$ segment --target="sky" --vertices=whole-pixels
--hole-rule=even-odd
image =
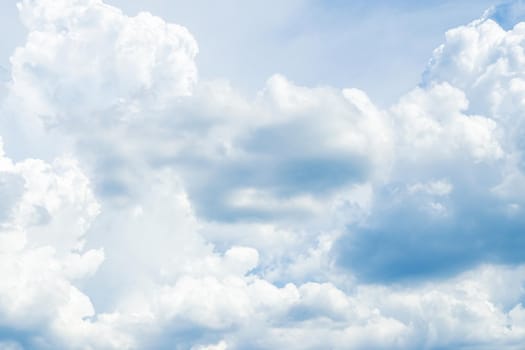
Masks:
[[[525,2],[459,1],[221,1],[25,0],[18,2],[4,0],[0,7],[0,195],[0,350],[39,349],[178,349],[201,350],[285,349],[520,349],[525,342],[525,21]]]
[[[386,107],[417,84],[433,49],[441,43],[446,30],[471,21],[493,4],[492,0],[429,1],[422,3],[418,1],[329,1],[311,0],[271,1],[252,1],[230,0],[218,2],[206,0],[188,1],[146,0],[108,0],[108,4],[116,6],[132,17],[143,10],[159,16],[170,22],[183,25],[189,29],[199,43],[200,54],[196,57],[201,77],[209,79],[226,78],[248,96],[255,94],[271,74],[282,73],[297,83],[311,86],[324,85],[339,87],[356,87],[366,90],[376,103]],[[15,47],[24,43],[26,31],[18,19],[16,0],[2,0],[0,16],[0,30],[6,34],[0,43],[0,66],[9,66],[9,59]]]
[[[228,78],[234,85],[248,94],[254,94],[271,74],[281,73],[297,83],[310,86],[325,85],[340,87],[354,87],[365,89],[378,103],[385,104],[393,103],[398,97],[416,84],[432,50],[441,43],[446,30],[474,19],[493,3],[484,0],[438,1],[425,1],[424,7],[417,1],[326,1],[314,0],[264,1],[259,0],[247,2],[238,0],[215,2],[205,0],[191,1],[133,1],[111,0],[111,4],[121,7],[126,13],[135,14],[146,9],[155,14],[162,14],[167,20],[189,27],[200,45],[200,54],[197,59],[202,77]]]

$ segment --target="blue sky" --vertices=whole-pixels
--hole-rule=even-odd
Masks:
[[[171,21],[182,24],[190,28],[200,44],[201,53],[197,58],[202,76],[210,78],[221,78],[226,77],[249,94],[256,92],[270,75],[280,72],[299,84],[363,88],[379,103],[391,103],[417,83],[433,49],[440,44],[447,29],[466,23],[476,18],[494,2],[488,1],[425,1],[423,6],[419,1],[330,1],[296,0],[284,2],[253,1],[248,3],[234,0],[218,3],[203,0],[190,3],[182,1],[125,1],[113,0],[108,3],[117,5],[131,15],[146,9]]]
[[[457,1],[223,1],[27,0],[1,4],[0,89],[0,349],[187,349],[191,350],[306,349],[519,349],[525,341],[525,147],[525,7],[523,2]]]
[[[134,0],[130,1],[112,0],[107,3],[117,6],[130,15],[143,11],[149,11],[169,21],[187,26],[199,42],[200,54],[197,58],[200,74],[207,78],[227,78],[248,94],[254,94],[271,74],[281,73],[300,84],[313,85],[330,85],[340,87],[356,87],[364,89],[380,104],[390,104],[417,83],[433,49],[441,43],[446,30],[477,18],[494,1],[425,1],[424,5],[417,1],[317,1],[295,0],[284,3],[261,1],[246,2],[232,0],[219,3],[201,0],[195,2],[155,0],[149,1]],[[9,57],[14,47],[23,43],[25,30],[18,20],[15,1],[1,3],[1,30],[11,34],[4,37],[0,46],[1,65],[7,66]]]

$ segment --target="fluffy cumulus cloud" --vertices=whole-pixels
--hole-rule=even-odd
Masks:
[[[376,106],[361,89],[299,86],[282,75],[271,76],[256,96],[248,98],[224,80],[198,81],[195,59],[198,44],[187,29],[144,12],[131,17],[99,0],[22,0],[18,5],[21,20],[28,32],[26,42],[13,53],[9,69],[0,80],[0,289],[0,349],[394,349],[519,349],[525,341],[525,235],[525,120],[525,24],[519,22],[521,1],[489,9],[479,20],[446,32],[445,42],[435,50],[420,84],[387,109]]]
[[[481,262],[506,263],[521,263],[523,242],[523,169],[524,160],[522,96],[518,87],[523,83],[523,22],[506,31],[490,18],[484,18],[447,32],[445,43],[436,49],[420,87],[400,99],[399,103],[391,108],[391,116],[401,128],[395,170],[389,184],[378,191],[378,203],[368,223],[341,239],[342,251],[340,261],[345,265],[357,267],[364,277],[378,279],[433,273],[441,274],[458,271]],[[435,188],[438,182],[445,184],[446,191]],[[374,259],[364,259],[372,254]]]

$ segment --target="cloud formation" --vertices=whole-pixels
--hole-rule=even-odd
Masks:
[[[525,24],[508,27],[507,5],[490,10],[480,19],[447,32],[444,44],[436,49],[419,85],[386,110],[378,108],[362,90],[299,86],[280,74],[270,77],[257,95],[249,99],[225,81],[198,81],[195,59],[197,43],[187,29],[143,12],[132,18],[98,0],[25,0],[18,4],[21,18],[28,31],[27,42],[11,55],[10,77],[1,90],[0,133],[7,146],[0,148],[0,314],[0,349],[326,349],[488,349],[518,349],[525,339],[523,232],[524,181],[522,106]]]

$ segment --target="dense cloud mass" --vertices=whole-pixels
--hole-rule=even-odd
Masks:
[[[494,349],[520,349],[525,341],[525,140],[525,23],[521,23],[521,1],[489,9],[480,19],[447,32],[444,43],[435,50],[419,85],[388,108],[379,108],[360,89],[299,86],[281,75],[271,76],[255,97],[249,99],[225,80],[199,81],[196,66],[197,43],[188,30],[145,12],[131,17],[99,0],[22,0],[18,5],[21,20],[28,31],[26,43],[14,52],[0,90],[0,347],[4,349]]]

